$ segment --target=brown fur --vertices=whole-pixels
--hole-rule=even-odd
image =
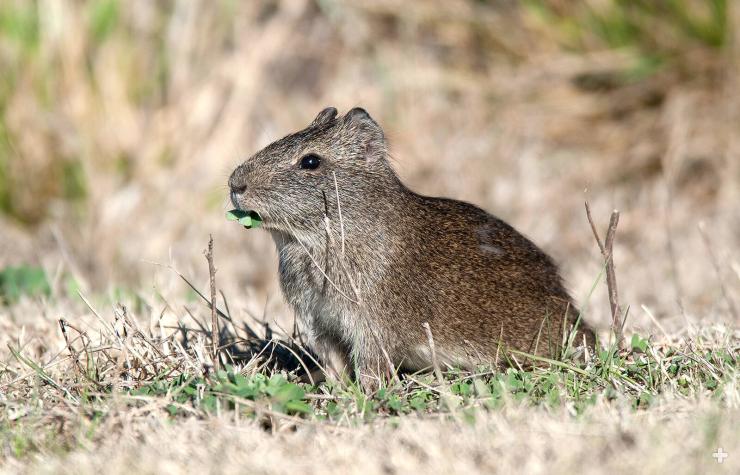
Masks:
[[[271,233],[278,250],[281,287],[307,335],[309,346],[325,360],[334,355],[353,368],[365,388],[372,389],[389,364],[413,371],[431,366],[431,354],[423,323],[429,322],[439,361],[468,368],[480,363],[503,364],[514,350],[549,357],[560,357],[564,341],[579,316],[552,260],[534,244],[503,221],[470,204],[449,199],[420,196],[404,186],[389,164],[383,131],[363,109],[355,108],[339,119],[335,108],[327,108],[305,129],[274,142],[237,167],[230,178],[231,197],[236,207],[257,211],[264,218],[264,228]],[[593,332],[581,322],[574,341],[593,347]],[[315,170],[301,169],[301,158],[310,153],[321,156],[321,165]]]

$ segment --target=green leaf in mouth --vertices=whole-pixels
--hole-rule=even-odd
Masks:
[[[258,228],[262,223],[262,219],[258,213],[254,211],[245,211],[237,209],[227,211],[226,215],[227,219],[231,221],[236,221],[243,226],[248,229],[253,228]]]

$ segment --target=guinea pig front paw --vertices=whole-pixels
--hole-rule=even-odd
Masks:
[[[379,376],[375,374],[369,369],[358,369],[357,379],[365,394],[368,395],[374,394],[380,387],[381,380]]]

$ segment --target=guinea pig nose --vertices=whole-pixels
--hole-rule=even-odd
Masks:
[[[235,194],[242,194],[246,191],[247,187],[246,185],[240,184],[231,184],[230,187],[232,193]]]
[[[230,197],[231,201],[235,206],[239,207],[239,197],[246,191],[247,187],[245,184],[237,182],[230,181],[229,185],[230,191]]]

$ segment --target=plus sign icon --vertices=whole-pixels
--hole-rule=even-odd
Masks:
[[[728,453],[724,451],[722,447],[719,447],[716,452],[712,453],[712,457],[716,459],[717,463],[722,464],[724,461],[729,455]]]

